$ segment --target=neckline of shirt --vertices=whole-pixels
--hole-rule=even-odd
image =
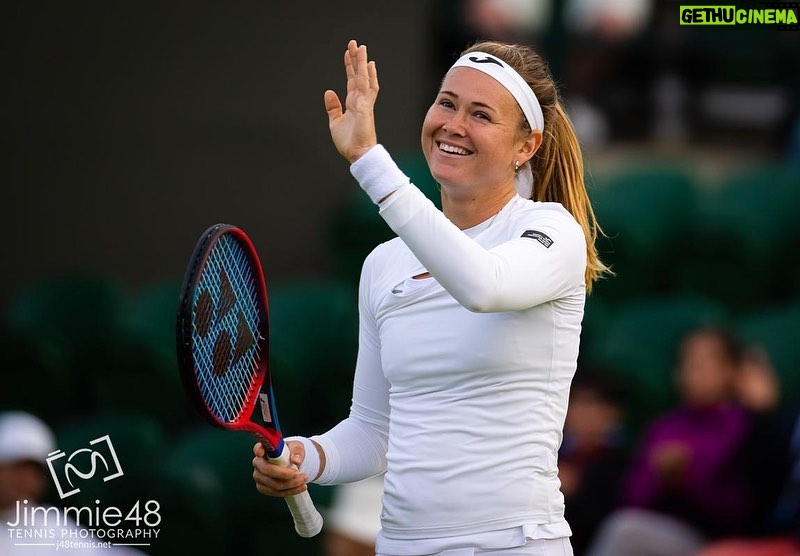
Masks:
[[[515,194],[498,212],[475,226],[462,230],[467,235],[472,238],[474,238],[479,234],[491,227],[497,217],[508,211],[513,204],[522,199],[519,195]]]

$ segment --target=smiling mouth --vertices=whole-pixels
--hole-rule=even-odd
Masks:
[[[448,154],[452,154],[462,156],[466,156],[474,153],[473,152],[463,148],[441,142],[436,142],[439,150]]]

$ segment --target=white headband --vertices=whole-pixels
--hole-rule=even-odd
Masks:
[[[508,90],[521,108],[532,130],[543,130],[544,126],[543,114],[538,100],[530,87],[517,71],[498,58],[483,52],[470,52],[457,60],[452,67],[469,67],[483,72],[492,77]]]
[[[469,67],[485,73],[495,79],[509,91],[521,108],[531,130],[543,130],[544,126],[543,114],[538,100],[530,87],[516,70],[496,57],[483,52],[470,52],[457,60],[452,67]],[[530,199],[533,191],[533,177],[530,162],[526,162],[523,166],[519,167],[515,179],[517,193],[523,198]]]

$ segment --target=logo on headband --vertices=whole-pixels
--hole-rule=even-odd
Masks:
[[[476,56],[470,56],[469,60],[476,63],[492,63],[496,64],[502,68],[503,64],[498,60],[489,56],[485,56],[484,58],[479,58]]]

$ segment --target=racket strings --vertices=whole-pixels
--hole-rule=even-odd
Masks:
[[[234,365],[231,359],[231,351],[235,349],[231,342],[229,331],[239,326],[233,322],[238,296],[244,293],[240,287],[234,288],[233,283],[240,285],[252,282],[246,259],[239,249],[232,249],[237,245],[228,238],[224,238],[233,245],[223,245],[229,249],[219,249],[219,292],[217,316],[222,328],[215,343],[215,352],[224,353],[224,361],[215,361],[214,373],[217,377],[226,379],[212,382],[217,388],[215,399],[222,409],[229,413],[230,420],[238,416],[247,402],[247,396],[253,375],[243,372],[248,369],[242,365]],[[229,275],[230,270],[236,273],[232,281]]]
[[[231,352],[234,348],[229,330],[231,329],[231,317],[230,308],[224,306],[231,303],[233,295],[224,289],[224,280],[218,294],[221,305],[217,312],[217,335],[213,343],[209,342],[208,347],[212,346],[211,369],[203,374],[205,379],[203,393],[213,412],[220,418],[229,422],[237,418],[245,406],[250,383],[247,377],[241,376],[241,366],[231,366]],[[224,267],[220,267],[220,273],[223,277]]]
[[[256,334],[259,329],[260,319],[258,310],[259,292],[251,271],[249,259],[236,240],[224,235],[211,250],[196,289],[193,309],[193,326],[195,367],[201,394],[212,413],[222,421],[232,422],[239,418],[255,394],[253,386],[258,376],[260,354]]]

